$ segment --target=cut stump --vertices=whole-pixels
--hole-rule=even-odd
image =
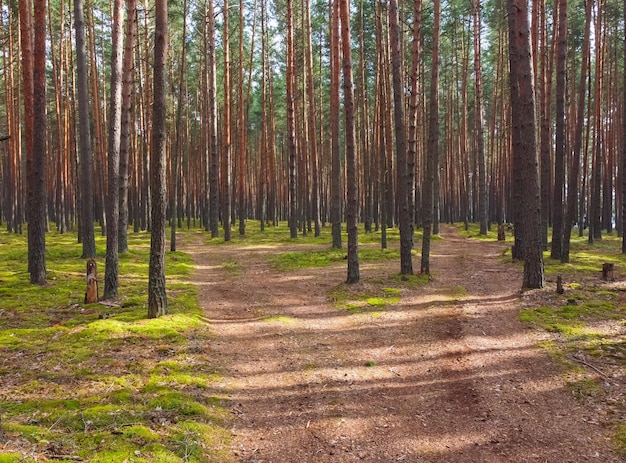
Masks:
[[[614,263],[603,263],[602,268],[602,279],[605,281],[613,281],[614,279]]]
[[[86,275],[87,289],[85,295],[85,302],[86,304],[98,302],[98,293],[97,270],[97,265],[95,259],[88,259],[86,266]]]

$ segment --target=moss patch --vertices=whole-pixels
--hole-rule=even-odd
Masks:
[[[94,462],[233,462],[226,450],[230,437],[227,422],[229,416],[214,386],[221,378],[205,348],[211,339],[199,306],[196,288],[187,281],[194,268],[191,257],[181,252],[167,253],[167,283],[169,314],[158,319],[147,319],[147,280],[149,257],[149,235],[145,233],[129,234],[129,252],[119,256],[119,298],[112,304],[83,304],[85,263],[75,234],[48,233],[46,238],[48,283],[44,288],[28,284],[26,237],[0,232],[0,365],[12,365],[1,372],[8,386],[0,392],[3,431],[8,440],[29,442],[28,451],[1,454],[0,461],[38,461],[59,455],[73,455]],[[96,238],[101,295],[104,275],[104,238]]]

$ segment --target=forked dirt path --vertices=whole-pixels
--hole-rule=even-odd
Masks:
[[[362,462],[612,462],[624,461],[611,450],[610,433],[565,389],[562,375],[544,352],[536,347],[537,338],[518,322],[520,271],[497,261],[505,246],[460,238],[453,227],[442,226],[443,240],[433,242],[431,261],[433,280],[429,285],[404,290],[400,302],[374,313],[350,313],[336,308],[328,301],[328,292],[346,279],[346,266],[286,272],[274,271],[267,263],[268,255],[291,247],[185,246],[199,265],[193,281],[200,287],[200,299],[215,336],[210,350],[226,370],[223,388],[231,401],[234,419],[232,451],[237,461],[253,463]],[[361,266],[361,285],[397,274],[400,262]]]

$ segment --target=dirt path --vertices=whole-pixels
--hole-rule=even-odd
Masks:
[[[504,245],[460,238],[453,227],[442,227],[443,240],[433,242],[431,265],[435,276],[429,285],[404,291],[400,303],[374,312],[354,314],[331,306],[327,292],[346,279],[345,266],[280,273],[269,268],[266,259],[275,247],[187,246],[199,266],[194,278],[200,289],[201,300],[216,337],[211,350],[225,368],[224,392],[230,397],[235,415],[233,452],[240,462],[442,462],[623,462],[611,449],[608,433],[564,387],[563,378],[545,352],[535,347],[537,339],[518,322],[520,272],[497,261]],[[399,262],[361,266],[362,283],[397,273]],[[241,273],[225,270],[223,262],[237,263],[229,266]]]

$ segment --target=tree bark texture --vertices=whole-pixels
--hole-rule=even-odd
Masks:
[[[167,202],[166,177],[166,159],[167,137],[166,120],[167,116],[166,99],[166,66],[168,42],[167,36],[168,32],[167,23],[168,14],[167,5],[167,0],[155,0],[156,20],[154,43],[153,113],[152,142],[150,162],[152,201],[152,213],[151,240],[148,291],[148,318],[156,318],[167,313],[167,300],[165,280],[166,210]]]

